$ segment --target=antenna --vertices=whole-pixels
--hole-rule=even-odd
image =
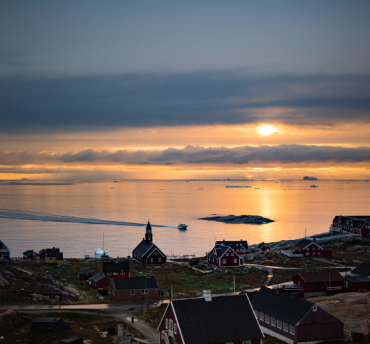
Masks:
[[[103,234],[103,255],[105,255],[104,244],[104,231]]]

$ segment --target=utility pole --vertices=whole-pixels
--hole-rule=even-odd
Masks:
[[[226,297],[227,295],[227,269],[226,271]]]
[[[235,292],[235,272],[233,276],[234,286],[234,294]]]

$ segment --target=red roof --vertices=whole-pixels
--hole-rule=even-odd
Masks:
[[[332,271],[330,272],[306,272],[300,273],[298,274],[306,283],[329,282],[345,281],[342,275],[337,271]]]

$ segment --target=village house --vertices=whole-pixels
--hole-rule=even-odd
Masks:
[[[32,250],[28,250],[24,252],[23,253],[23,258],[26,259],[31,259],[36,257],[37,255],[37,253]]]
[[[366,276],[345,276],[345,282],[346,290],[351,292],[366,291],[370,291],[370,278]]]
[[[330,248],[322,247],[317,243],[315,239],[314,240],[314,241],[304,239],[300,241],[295,245],[295,253],[297,254],[301,254],[304,256],[332,256],[332,251]]]
[[[258,252],[269,252],[271,249],[270,245],[263,242],[261,243],[256,247],[255,251]]]
[[[151,298],[160,297],[159,288],[156,280],[154,276],[146,277],[148,276],[142,276],[138,277],[132,277],[128,278],[112,279],[109,284],[108,289],[107,296],[117,301],[131,299],[146,298],[144,297]]]
[[[152,229],[149,220],[146,227],[145,238],[141,241],[139,245],[133,250],[132,255],[133,259],[137,261],[142,264],[148,265],[152,265],[165,264],[166,262],[166,257],[164,253],[153,243]]]
[[[46,251],[47,250],[43,249],[39,251],[38,255],[39,259],[45,259],[46,257]]]
[[[103,275],[108,277],[111,278],[126,278],[130,277],[130,265],[128,260],[123,261],[103,262],[102,265],[102,271]]]
[[[244,263],[244,259],[235,252],[232,248],[228,246],[224,246],[223,244],[216,244],[214,248],[207,254],[207,262],[210,264],[220,267],[229,267],[242,266]]]
[[[249,300],[246,295],[237,295],[212,297],[211,291],[204,291],[204,297],[172,300],[167,307],[159,325],[157,329],[159,333],[160,344],[176,343],[181,344],[202,344],[206,343],[219,344],[223,343],[244,344],[260,344],[264,336],[254,314]]]
[[[87,280],[92,277],[92,273],[90,271],[86,270],[81,270],[76,272],[76,278],[80,280]]]
[[[61,250],[58,248],[53,247],[52,249],[46,249],[45,260],[47,264],[62,264],[63,262],[63,253],[59,251]]]
[[[0,240],[0,258],[3,259],[10,259],[10,251],[6,245]]]
[[[324,296],[331,292],[344,291],[344,277],[337,271],[332,271],[328,272],[303,272],[293,276],[293,283],[297,285],[303,285],[304,289],[304,297]]]
[[[99,272],[90,277],[89,282],[90,286],[96,289],[100,289],[108,286],[111,280],[111,279],[103,275],[103,274]]]
[[[248,253],[248,244],[246,240],[234,241],[228,241],[222,240],[224,241],[216,241],[215,245],[222,244],[222,245],[231,247],[237,254],[244,254]]]
[[[364,262],[351,271],[351,276],[363,276],[370,277],[370,263],[368,263]]]
[[[335,229],[356,234],[369,238],[370,236],[370,216],[340,216],[335,216],[331,227]]]
[[[284,293],[279,293],[275,290],[264,287],[263,286],[251,301],[256,316],[263,332],[290,344],[308,343],[313,344],[323,341],[334,340],[342,340],[344,337],[344,326],[343,322],[322,308],[311,302],[296,298]]]

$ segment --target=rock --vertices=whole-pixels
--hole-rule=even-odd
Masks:
[[[10,285],[9,284],[9,283],[0,273],[0,286]]]
[[[27,319],[21,316],[20,314],[13,310],[8,310],[0,315],[0,332],[1,334],[13,332],[15,329],[23,325],[27,322]]]
[[[42,294],[33,293],[32,296],[40,301],[48,301],[50,298],[48,296],[40,295]]]
[[[14,273],[12,271],[8,270],[3,270],[3,274],[14,276]]]
[[[81,296],[79,297],[79,301],[81,301],[85,299],[83,298],[85,297]]]
[[[274,222],[274,220],[255,215],[243,215],[237,216],[233,215],[230,215],[226,216],[214,216],[202,218],[199,219],[205,220],[221,222],[225,223],[242,224],[263,224],[271,222]]]
[[[22,272],[28,274],[26,275],[30,276],[33,274],[31,272],[19,267],[15,266],[14,269],[15,269]]]

